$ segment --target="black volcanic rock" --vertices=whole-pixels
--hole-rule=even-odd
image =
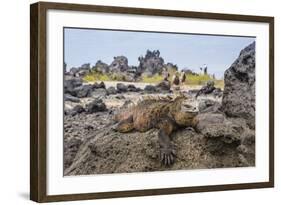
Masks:
[[[70,76],[66,76],[64,80],[64,93],[72,94],[74,89],[77,87],[82,86],[83,82],[81,78],[78,78]]]
[[[85,109],[87,114],[93,114],[91,113],[106,111],[107,109],[105,103],[100,99],[96,99],[91,102],[87,104],[86,105]]]
[[[109,72],[109,66],[105,63],[100,60],[98,60],[93,68],[93,71],[100,72],[98,73],[102,73],[104,74]]]
[[[109,71],[112,72],[124,72],[128,70],[129,68],[128,64],[128,60],[127,57],[123,56],[116,56],[113,61],[109,67]]]
[[[117,92],[121,93],[122,92],[127,92],[128,90],[128,88],[125,84],[121,83],[117,83],[116,88],[117,88]]]
[[[248,46],[241,51],[239,56],[230,67],[230,68],[225,71],[224,78],[224,83],[225,85],[223,95],[222,103],[222,107],[224,111],[228,116],[237,117],[241,117],[248,120],[247,121],[250,127],[255,128],[255,42],[254,42]]]
[[[153,51],[147,50],[145,57],[141,56],[137,59],[139,60],[138,73],[143,73],[148,76],[151,76],[158,73],[162,73],[164,65],[164,60],[161,56],[160,58],[160,52],[159,50]]]

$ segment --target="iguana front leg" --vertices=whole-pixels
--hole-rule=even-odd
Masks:
[[[167,119],[163,119],[159,124],[159,131],[158,135],[160,147],[160,160],[164,165],[169,166],[174,163],[175,158],[176,154],[174,147],[171,142],[171,141],[170,137],[174,129],[174,126],[171,120]]]

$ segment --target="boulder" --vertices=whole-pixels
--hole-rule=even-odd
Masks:
[[[122,92],[127,92],[128,90],[128,88],[125,84],[121,83],[117,83],[116,88],[117,88],[117,92],[121,93]]]
[[[127,86],[129,92],[136,92],[139,90],[134,86],[136,85],[130,84]]]
[[[238,142],[241,140],[241,135],[244,129],[243,122],[243,120],[241,123],[231,121],[224,116],[223,114],[219,113],[203,113],[198,115],[197,115],[195,120],[197,121],[196,130],[202,134],[207,138],[216,138],[225,143],[229,143]]]
[[[144,91],[147,92],[151,93],[152,92],[157,92],[157,90],[155,86],[151,85],[147,85],[144,87]]]
[[[64,94],[64,100],[67,101],[78,103],[80,102],[80,99],[69,94]]]
[[[222,107],[224,111],[228,116],[235,117],[241,117],[247,120],[248,125],[253,128],[255,127],[255,42],[254,42],[248,46],[241,51],[238,58],[234,62],[224,73],[224,88],[222,102]]]
[[[93,89],[97,89],[101,88],[105,89],[106,87],[104,82],[102,80],[100,83],[96,82],[92,85]]]
[[[66,76],[64,80],[64,93],[72,94],[71,93],[73,92],[74,88],[81,86],[82,86],[83,82],[81,78],[78,78],[70,76]]]
[[[71,93],[72,95],[77,97],[79,98],[90,97],[91,95],[91,91],[92,93],[93,89],[92,85],[88,85],[90,84],[86,85],[82,85],[73,89],[73,91]]]
[[[97,112],[102,112],[107,110],[105,103],[100,99],[96,99],[91,102],[87,104],[86,103],[85,109],[87,114],[89,114]]]
[[[107,94],[110,95],[117,94],[117,89],[116,91],[115,87],[112,86],[107,89]]]
[[[91,97],[97,98],[101,98],[106,96],[107,94],[107,90],[103,88],[99,88],[97,89],[93,89],[95,90],[91,92]]]

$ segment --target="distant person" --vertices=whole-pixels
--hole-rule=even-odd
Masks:
[[[204,63],[203,68],[204,75],[207,75],[208,74],[207,70],[208,68],[206,64],[205,65]]]

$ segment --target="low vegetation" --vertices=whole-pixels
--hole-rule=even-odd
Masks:
[[[112,81],[112,80],[109,75],[97,72],[92,71],[92,72],[85,76],[84,76],[83,80],[87,82],[105,81]]]
[[[156,74],[152,76],[143,76],[141,80],[141,82],[148,83],[158,83],[162,81],[163,80],[163,76],[159,74]]]
[[[188,74],[186,77],[185,85],[205,85],[208,81],[212,80],[215,82],[215,86],[221,88],[225,87],[224,86],[224,82],[223,79],[214,79],[209,75],[200,75],[202,74],[196,75]],[[141,82],[150,83],[158,83],[162,81],[164,76],[157,74],[150,77],[146,76],[142,77],[142,78]],[[173,74],[170,74],[169,80],[171,81],[172,79]]]
[[[224,81],[221,79],[213,79],[210,75],[206,75],[202,74],[196,75],[189,74],[186,76],[186,80],[185,85],[205,85],[207,81],[214,80],[216,88],[217,87],[222,88],[224,87]],[[102,74],[98,72],[91,72],[82,79],[87,82],[106,81],[124,81],[124,80],[123,76]],[[140,80],[140,82],[148,83],[152,83],[155,84],[160,82],[163,80],[163,76],[160,74],[156,74],[152,76],[142,76]],[[171,81],[174,73],[170,73],[169,81],[170,80]]]

